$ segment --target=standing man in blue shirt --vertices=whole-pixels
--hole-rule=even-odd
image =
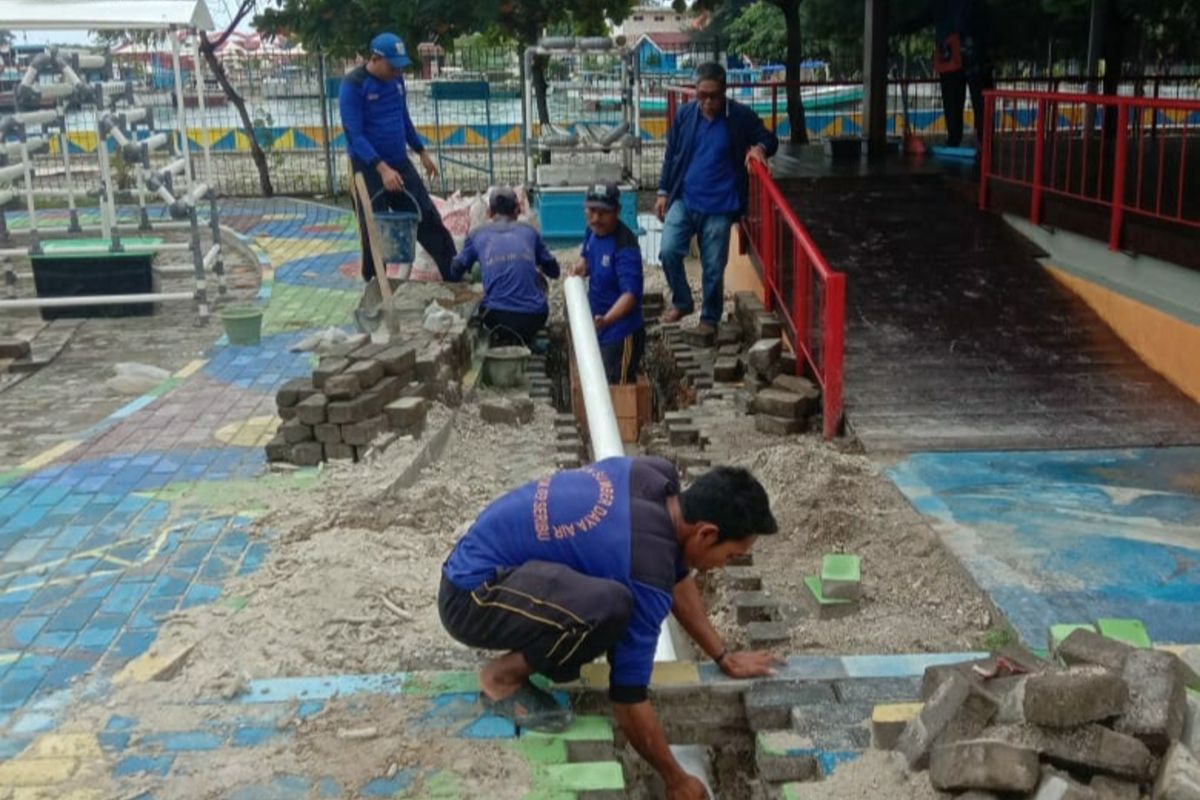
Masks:
[[[589,278],[588,296],[608,382],[613,385],[634,382],[645,348],[646,338],[642,308],[644,274],[640,246],[636,236],[620,219],[620,190],[616,183],[608,182],[591,186],[584,197],[588,229],[583,242],[580,259],[571,270],[572,274]]]
[[[748,201],[748,163],[752,159],[764,162],[778,150],[778,141],[751,108],[726,98],[726,75],[723,67],[713,62],[698,67],[696,99],[680,108],[670,128],[656,205],[656,214],[664,223],[661,244],[661,261],[672,295],[672,307],[662,316],[665,322],[675,322],[695,311],[684,265],[692,236],[698,236],[701,259],[703,296],[699,329],[714,333],[724,313],[724,271],[727,262],[732,225],[745,213]]]
[[[519,202],[515,192],[509,187],[496,187],[489,195],[489,222],[470,233],[462,250],[452,261],[450,280],[459,282],[476,262],[480,263],[484,290],[481,306],[481,319],[494,344],[518,344],[532,348],[537,333],[545,324],[548,314],[546,294],[539,282],[539,270],[549,278],[559,278],[561,268],[537,230],[527,223],[518,222]]]
[[[408,147],[417,153],[429,178],[437,175],[437,165],[426,152],[409,114],[402,72],[411,63],[402,40],[393,33],[381,33],[371,41],[369,60],[346,75],[341,84],[339,106],[354,173],[363,173],[374,211],[413,211],[412,202],[403,192],[407,190],[417,201],[422,217],[417,233],[417,240],[433,259],[443,278],[447,279],[456,250],[453,238],[444,225],[421,178],[408,158]],[[362,275],[368,281],[377,273],[365,233],[365,222],[360,210],[359,224],[362,235]]]
[[[751,551],[757,537],[778,531],[765,488],[746,470],[717,466],[681,493],[676,469],[664,459],[615,457],[576,470],[562,471],[514,490],[487,506],[444,563],[438,605],[444,628],[467,647],[508,652],[488,662],[478,673],[483,707],[527,729],[558,732],[570,725],[571,713],[529,680],[536,672],[560,683],[577,679],[582,666],[605,654],[611,666],[609,694],[616,720],[629,742],[663,776],[669,800],[706,800],[704,785],[684,771],[674,756],[647,693],[663,620],[670,614],[729,678],[769,676],[777,659],[768,652],[729,652],[711,623],[691,570],[720,569],[733,557]]]

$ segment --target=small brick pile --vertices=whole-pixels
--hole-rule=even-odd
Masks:
[[[461,354],[463,336],[450,341],[435,341],[419,352],[413,345],[353,343],[322,357],[311,378],[290,381],[277,392],[278,413],[284,422],[266,449],[269,462],[284,462],[302,466],[315,466],[327,460],[361,460],[369,446],[380,436],[421,435],[431,399],[447,400],[455,388],[461,400],[461,365],[470,358]]]
[[[1016,647],[984,661],[928,668],[921,686],[922,705],[905,706],[907,714],[876,708],[872,730],[875,747],[900,751],[913,771],[928,770],[929,780],[941,792],[970,793],[971,798],[1028,797],[1038,800],[1136,800],[1149,794],[1154,800],[1200,800],[1200,764],[1196,754],[1200,706],[1188,687],[1200,688],[1200,678],[1182,659],[1170,652],[1138,647],[1080,628],[1057,644],[1048,662]]]
[[[744,411],[754,414],[756,427],[760,432],[778,435],[791,435],[808,430],[811,420],[819,411],[820,390],[812,381],[795,375],[795,356],[784,353],[780,324],[774,316],[766,312],[760,300],[751,292],[739,292],[735,297],[734,319],[749,346],[740,354],[732,348],[719,352],[714,375],[719,380],[735,380],[742,377],[745,388],[738,403]]]

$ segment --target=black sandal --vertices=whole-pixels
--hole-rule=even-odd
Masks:
[[[519,728],[548,733],[562,733],[572,724],[574,717],[571,708],[560,706],[551,694],[526,681],[516,692],[500,700],[493,700],[481,692],[480,699],[485,711],[506,718]]]

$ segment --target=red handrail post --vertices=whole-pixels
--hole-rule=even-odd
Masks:
[[[992,147],[994,120],[996,105],[996,96],[992,90],[984,92],[984,112],[983,137],[981,159],[979,201],[980,210],[986,210],[988,203],[988,185],[992,164]]]
[[[824,384],[823,389],[823,435],[825,439],[831,439],[838,435],[841,429],[843,410],[844,338],[845,314],[845,273],[832,273],[826,278],[823,347]]]
[[[811,336],[811,311],[812,285],[815,268],[801,241],[795,241],[793,245],[792,282],[792,321],[797,359],[797,371],[801,366],[801,362],[812,355],[813,350]]]
[[[666,89],[667,109],[666,107],[667,114],[666,127],[668,131],[671,128],[677,112],[678,100],[675,90],[671,87],[667,87]]]
[[[1120,250],[1125,202],[1125,191],[1127,164],[1128,124],[1129,104],[1118,100],[1118,108],[1117,129],[1115,145],[1116,149],[1111,201],[1112,209],[1109,242],[1109,249],[1115,251]]]
[[[756,189],[759,193],[761,220],[761,243],[759,254],[762,261],[764,290],[764,308],[768,313],[774,311],[775,299],[775,269],[777,257],[776,226],[776,211],[770,199],[763,173],[766,168],[755,162],[751,164],[755,175]]]
[[[1032,224],[1039,225],[1041,220],[1042,202],[1042,187],[1045,151],[1046,119],[1050,105],[1049,100],[1038,100],[1036,104],[1035,138],[1034,155],[1033,186],[1031,198],[1030,220]]]

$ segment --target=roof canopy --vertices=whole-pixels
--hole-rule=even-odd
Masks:
[[[165,30],[175,27],[190,27],[202,30],[212,30],[215,26],[205,0],[125,0],[115,3],[110,0],[0,0],[0,29],[17,30]]]

